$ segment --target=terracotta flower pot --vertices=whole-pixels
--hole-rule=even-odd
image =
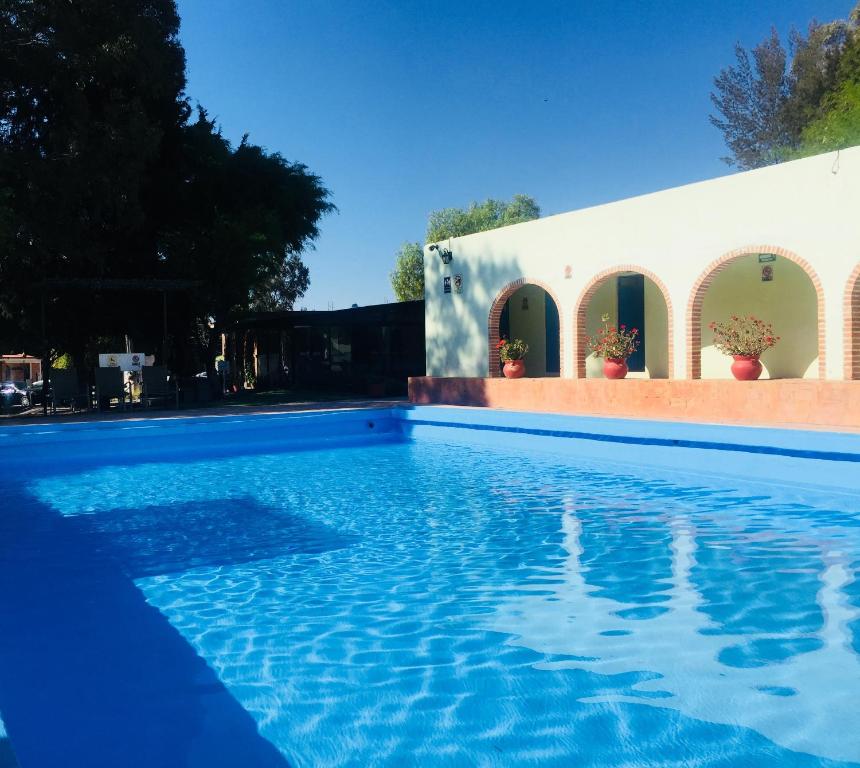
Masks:
[[[616,380],[625,378],[628,372],[628,367],[626,359],[612,359],[608,358],[604,360],[603,368],[604,376],[608,379]]]
[[[526,372],[524,360],[520,359],[521,360],[509,360],[504,363],[503,373],[506,378],[513,379],[518,379],[523,377]]]
[[[753,381],[759,378],[763,369],[761,362],[757,356],[733,355],[733,362],[731,366],[731,371],[735,379],[742,381]]]

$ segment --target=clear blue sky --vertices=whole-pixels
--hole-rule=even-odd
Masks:
[[[317,247],[304,257],[311,270],[311,289],[298,306],[321,309],[394,300],[388,277],[396,250],[406,240],[423,241],[427,215],[434,209],[520,193],[533,195],[547,215],[728,173],[720,135],[709,123],[711,78],[733,59],[732,44],[754,45],[774,26],[785,36],[792,25],[804,28],[812,17],[824,21],[849,15],[853,0],[608,0],[543,2],[452,0],[178,0],[188,64],[188,94],[216,116],[228,138],[237,142],[246,131],[253,141],[303,163],[324,179],[340,212],[323,219]]]

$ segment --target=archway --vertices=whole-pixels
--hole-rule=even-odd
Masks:
[[[845,361],[845,370],[844,375],[846,379],[860,380],[860,264],[858,264],[847,282],[843,308],[845,316],[844,335]]]
[[[500,338],[521,338],[530,346],[526,362],[527,377],[558,377],[563,369],[563,348],[562,325],[560,321],[560,304],[551,289],[542,282],[527,278],[522,278],[507,285],[497,296],[493,303],[488,320],[489,366],[488,375],[493,378],[502,375],[498,346]]]
[[[671,378],[673,374],[673,338],[671,300],[667,289],[661,280],[651,272],[634,265],[622,265],[597,274],[585,288],[578,301],[576,312],[577,344],[576,359],[576,377],[581,378],[598,378],[603,376],[601,361],[588,351],[587,342],[602,325],[602,315],[609,315],[610,323],[639,328],[640,348],[629,360],[630,378]]]
[[[695,283],[688,306],[688,376],[692,378],[731,379],[729,360],[713,346],[713,334],[707,325],[711,322],[725,320],[733,316],[753,315],[772,324],[782,341],[762,356],[764,371],[761,378],[824,378],[826,368],[824,338],[824,296],[819,279],[809,264],[788,250],[773,246],[763,245],[744,248],[725,254],[707,267]]]

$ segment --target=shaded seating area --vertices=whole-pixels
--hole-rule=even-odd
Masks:
[[[138,406],[147,408],[156,405],[179,408],[180,387],[166,366],[144,366],[139,373],[128,375],[121,367],[96,367],[89,376],[74,368],[50,369],[46,385],[44,405],[47,413],[56,414],[59,409],[67,409],[73,413],[90,409],[102,411],[113,408],[124,410]]]
[[[224,336],[224,357],[228,365],[225,383],[237,389],[251,386],[260,390],[287,388],[343,391],[373,396],[406,394],[408,377],[425,375],[425,324],[424,301],[408,301],[324,311],[287,311],[255,313],[237,322]]]
[[[96,408],[101,409],[109,406],[111,401],[115,399],[121,409],[125,409],[129,396],[124,379],[123,371],[119,368],[109,367],[100,367],[95,369],[95,385],[94,404]]]
[[[54,413],[59,408],[68,407],[73,411],[81,407],[103,409],[115,406],[122,409],[138,404],[148,406],[158,403],[179,405],[179,390],[176,377],[169,374],[165,366],[147,376],[148,382],[144,393],[142,360],[134,362],[133,367],[113,361],[109,363],[101,362],[90,374],[68,368],[58,370],[51,368],[51,360],[68,351],[61,328],[76,311],[90,312],[93,322],[90,342],[123,339],[129,344],[131,338],[141,339],[148,350],[162,362],[169,361],[175,372],[189,366],[187,360],[177,359],[169,341],[171,332],[168,317],[168,295],[186,295],[202,284],[196,280],[143,278],[49,278],[32,286],[41,293],[42,355],[41,360],[44,379],[44,411]],[[114,312],[104,310],[100,298],[109,294],[120,294],[124,301],[110,304]],[[132,355],[128,346],[125,353],[115,352],[122,347],[118,345],[111,349],[98,351],[99,356],[122,357]],[[80,348],[72,358],[77,363],[94,352],[91,343],[86,353]],[[157,335],[157,325],[161,325],[160,342]]]
[[[88,407],[89,397],[86,388],[81,386],[80,379],[76,369],[51,370],[50,375],[50,412],[55,413],[58,406],[67,406],[74,412],[79,409]]]
[[[179,389],[175,382],[171,381],[166,366],[148,366],[141,369],[142,385],[141,403],[148,408],[154,403],[172,404],[179,408]]]

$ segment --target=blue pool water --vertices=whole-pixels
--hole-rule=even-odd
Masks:
[[[671,448],[677,460],[658,460],[655,447],[557,440],[529,446],[518,434],[430,427],[405,433],[383,415],[363,433],[337,427],[298,446],[284,423],[258,422],[256,444],[218,427],[166,437],[156,451],[122,454],[119,441],[150,438],[115,433],[41,444],[22,440],[22,460],[0,476],[0,715],[22,768],[232,766],[860,766],[860,463]],[[796,482],[702,473],[704,465],[790,467]],[[0,766],[6,742],[0,725]]]

